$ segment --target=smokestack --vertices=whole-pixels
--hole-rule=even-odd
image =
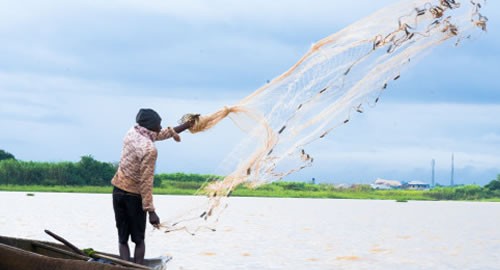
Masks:
[[[435,159],[432,159],[431,164],[432,171],[431,186],[434,187],[435,185]]]
[[[453,186],[454,186],[454,153],[452,153],[451,160],[451,180],[450,185]]]

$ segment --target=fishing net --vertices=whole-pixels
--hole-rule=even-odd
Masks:
[[[440,44],[452,38],[457,46],[462,40],[469,39],[475,30],[486,31],[487,19],[480,12],[483,2],[475,1],[433,0],[413,0],[402,2],[379,11],[318,42],[291,68],[233,106],[228,106],[210,115],[185,115],[181,121],[193,120],[197,123],[189,130],[193,133],[208,130],[227,117],[248,135],[227,157],[222,163],[221,168],[226,170],[225,178],[207,182],[200,192],[208,197],[207,203],[171,221],[162,224],[164,231],[186,230],[193,233],[202,228],[213,229],[210,222],[216,222],[226,205],[225,200],[238,185],[245,183],[253,187],[279,179],[313,164],[314,159],[306,150],[307,145],[324,137],[334,129],[347,123],[354,114],[362,113],[377,103],[382,92],[396,80],[409,64]]]

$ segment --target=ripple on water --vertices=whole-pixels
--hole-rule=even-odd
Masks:
[[[361,259],[360,257],[352,255],[353,256],[337,256],[336,258],[337,260],[346,261],[356,261]]]
[[[388,249],[385,249],[378,246],[374,246],[370,251],[372,253],[389,253],[392,252]]]

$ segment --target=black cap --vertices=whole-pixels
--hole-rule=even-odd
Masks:
[[[160,132],[161,128],[161,120],[162,120],[158,113],[151,109],[140,109],[136,117],[136,121],[139,125],[152,131]]]

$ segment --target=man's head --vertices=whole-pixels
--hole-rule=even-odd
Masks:
[[[161,120],[162,120],[158,113],[151,109],[140,109],[136,117],[136,121],[139,125],[152,131],[159,132],[161,129]]]

